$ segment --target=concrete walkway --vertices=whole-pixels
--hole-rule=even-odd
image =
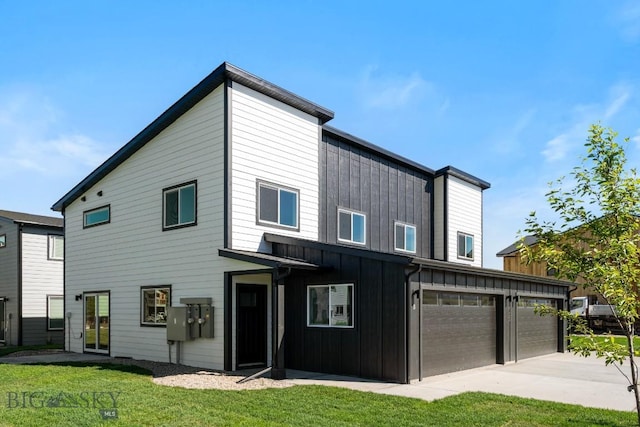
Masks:
[[[604,361],[594,357],[588,358],[579,357],[568,353],[556,353],[549,355],[528,359],[505,365],[495,365],[427,378],[410,384],[398,384],[367,380],[357,378],[292,370],[287,370],[288,381],[301,385],[310,384],[344,387],[357,390],[424,399],[429,401],[469,391],[480,391],[574,404],[590,407],[631,411],[635,410],[634,394],[627,391],[628,382],[615,366],[605,366]],[[93,361],[108,362],[110,358],[106,356],[61,352],[52,354],[0,358],[0,363],[49,363],[71,361]],[[621,365],[621,371],[628,376],[628,365]]]

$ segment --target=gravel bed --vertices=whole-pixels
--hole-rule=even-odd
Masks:
[[[122,358],[110,358],[107,363],[139,366],[150,371],[153,377],[153,382],[160,385],[193,389],[251,390],[249,389],[281,388],[293,386],[294,384],[285,380],[273,380],[269,378],[261,377],[239,384],[238,381],[246,377],[222,372],[174,364]],[[64,353],[64,350],[26,350],[9,354],[3,357],[13,357],[28,356],[58,353]]]

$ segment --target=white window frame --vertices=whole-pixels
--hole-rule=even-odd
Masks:
[[[171,285],[162,285],[158,286],[142,286],[140,293],[140,322],[141,326],[166,327],[166,319],[168,308],[171,304]],[[155,321],[146,320],[147,315],[145,294],[153,291],[154,311],[154,315]],[[164,307],[164,321],[158,321],[158,316],[159,314],[158,307],[160,307],[157,303],[158,291],[167,291]]]
[[[56,260],[60,261],[64,260],[64,236],[51,234],[48,237],[48,260]],[[62,254],[56,254],[56,246],[57,248],[56,242],[57,238],[62,240]]]
[[[475,247],[474,249],[475,239],[472,234],[461,232],[457,232],[457,257],[458,259],[474,261],[474,257]],[[468,252],[468,239],[471,239],[471,257],[465,256]],[[460,238],[464,236],[464,247],[462,251],[463,255],[461,255]]]
[[[64,295],[47,295],[47,331],[53,331],[64,330]],[[59,317],[52,317],[52,313],[51,302],[53,299],[58,300],[62,303],[62,310]],[[51,327],[51,320],[62,320],[62,327]]]
[[[353,283],[341,283],[337,284],[313,285],[307,286],[307,327],[331,328],[348,329],[353,329],[355,324],[355,306],[354,289],[355,287]],[[331,299],[333,287],[347,287],[350,296],[351,306],[350,316],[349,318],[350,324],[343,325],[339,324],[332,324],[332,319],[336,319],[339,315],[333,316],[331,311],[332,303]],[[328,288],[329,292],[328,293],[329,297],[327,303],[327,324],[322,324],[314,323],[310,321],[311,313],[310,307],[311,299],[311,289]],[[344,315],[344,305],[340,306],[342,310],[342,315]]]
[[[163,219],[163,231],[173,229],[197,225],[197,181],[191,181],[163,189],[162,215]],[[193,186],[193,220],[183,220],[182,216],[181,203],[182,191]],[[177,193],[178,197],[177,202],[177,208],[178,216],[177,223],[168,225],[166,212],[167,206],[167,194]]]
[[[338,208],[337,221],[337,240],[340,242],[353,244],[365,246],[366,245],[367,239],[367,217],[364,213],[342,208]],[[345,213],[349,215],[350,221],[351,234],[350,239],[345,239],[340,237],[340,221],[341,213]],[[362,242],[354,240],[354,216],[359,216],[363,218],[363,228],[362,232],[363,240]]]
[[[409,253],[416,253],[417,243],[417,227],[414,225],[398,221],[394,221],[394,249],[397,251]],[[407,228],[413,229],[414,235],[414,249],[407,249]],[[402,227],[404,247],[403,248],[397,247],[397,235],[399,226]]]
[[[97,226],[110,223],[111,216],[110,213],[110,205],[103,206],[88,210],[83,212],[83,228],[88,228]],[[90,215],[102,211],[107,211],[107,219],[96,222],[89,224],[88,223],[87,219]]]
[[[300,224],[300,191],[297,189],[258,180],[257,183],[257,204],[256,208],[257,224],[262,225],[299,231]],[[269,189],[277,191],[277,209],[276,213],[277,217],[277,221],[271,221],[267,219],[263,219],[261,216],[261,189],[263,188]],[[281,200],[282,192],[286,192],[295,195],[295,224],[293,225],[285,224],[280,222],[282,205]]]
[[[0,249],[6,247],[6,234],[1,234],[0,237]]]

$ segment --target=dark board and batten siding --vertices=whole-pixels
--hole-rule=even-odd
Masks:
[[[306,247],[274,244],[274,254],[302,259],[330,268],[322,273],[311,273],[293,272],[285,281],[285,302],[287,309],[285,315],[285,363],[287,368],[379,379],[397,382],[406,382],[406,369],[403,314],[404,301],[403,292],[404,265],[397,263]],[[354,299],[353,304],[354,328],[307,327],[307,285],[354,283]]]
[[[416,226],[416,256],[426,258],[431,257],[431,213],[433,177],[425,173],[386,159],[324,131],[320,147],[320,175],[319,196],[320,200],[319,235],[320,241],[332,244],[337,244],[337,208],[349,209],[366,214],[366,243],[365,248],[388,253],[394,253],[394,221],[404,222]]]
[[[357,376],[403,383],[431,375],[495,363],[504,363],[533,355],[565,350],[565,324],[551,318],[526,319],[518,304],[519,298],[552,301],[559,307],[567,307],[567,283],[535,277],[530,278],[503,272],[352,248],[270,234],[265,234],[265,240],[272,244],[273,255],[303,260],[323,267],[317,271],[293,270],[285,280],[285,367],[292,369]],[[354,283],[353,314],[354,328],[307,327],[307,289],[309,285],[341,284]],[[460,307],[423,304],[425,292],[460,296]],[[519,310],[521,321],[533,321],[531,328],[517,328]],[[476,295],[478,304],[466,303]]]

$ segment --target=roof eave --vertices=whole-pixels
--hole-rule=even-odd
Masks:
[[[334,117],[333,112],[266,81],[226,62],[224,62],[164,112],[126,144],[50,207],[53,211],[63,212],[65,208],[117,167],[209,94],[227,79],[237,82],[318,118],[319,122],[323,124]]]

